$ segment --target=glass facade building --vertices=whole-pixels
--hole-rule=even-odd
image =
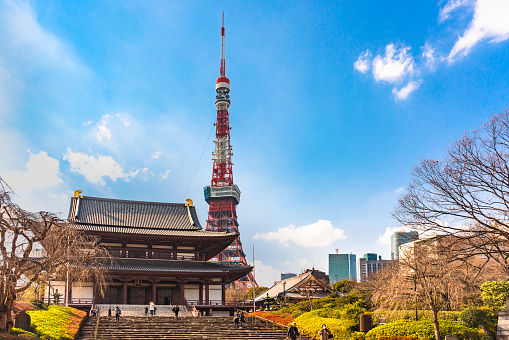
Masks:
[[[357,280],[356,255],[354,254],[329,254],[329,280],[331,285],[339,281],[344,280]]]
[[[413,231],[405,232],[401,231],[397,231],[392,234],[391,239],[391,260],[395,260],[399,259],[399,247],[404,244],[410,242],[414,241],[419,239],[419,235],[417,231]]]

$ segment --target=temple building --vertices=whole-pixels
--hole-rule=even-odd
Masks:
[[[68,222],[72,227],[99,238],[102,244],[109,252],[114,261],[107,265],[110,281],[104,297],[99,296],[96,291],[94,282],[69,289],[69,304],[73,306],[89,306],[97,304],[145,305],[152,301],[159,305],[177,304],[191,306],[208,313],[213,310],[229,310],[225,303],[225,287],[230,283],[250,273],[253,267],[247,266],[224,265],[207,261],[214,257],[235,240],[240,234],[233,232],[212,232],[202,230],[195,208],[190,200],[186,203],[161,203],[80,196],[78,190],[71,200]],[[53,282],[52,286],[62,294],[61,301],[65,299],[65,282]]]

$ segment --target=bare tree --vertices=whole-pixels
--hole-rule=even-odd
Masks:
[[[9,332],[12,327],[12,307],[17,295],[29,288],[33,283],[41,280],[44,275],[55,275],[59,277],[67,277],[77,282],[94,279],[98,284],[99,292],[103,292],[106,282],[106,272],[103,268],[104,261],[108,260],[107,252],[98,245],[98,241],[87,236],[71,228],[54,213],[46,212],[31,213],[22,209],[12,201],[12,192],[6,183],[0,178],[0,250],[1,254],[0,271],[0,330]]]
[[[431,232],[437,235],[452,235],[462,242],[463,257],[485,254],[499,263],[507,275],[509,274],[509,110],[494,116],[478,130],[467,134],[461,139],[454,143],[443,160],[424,160],[413,170],[412,179],[405,194],[400,198],[393,215],[401,224],[413,226],[425,232]]]
[[[427,307],[432,313],[436,340],[440,338],[438,316],[438,312],[442,310],[450,310],[454,307],[460,306],[466,291],[468,291],[468,277],[472,275],[476,276],[481,269],[476,267],[469,266],[466,262],[456,259],[454,251],[444,251],[446,243],[450,246],[450,240],[442,238],[435,238],[415,242],[400,252],[400,259],[381,271],[375,274],[371,283],[373,294],[372,299],[375,304],[383,308],[394,309],[415,307],[417,315],[417,303]],[[473,269],[478,268],[476,273]]]

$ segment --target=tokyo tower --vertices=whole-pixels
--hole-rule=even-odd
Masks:
[[[206,230],[220,232],[234,232],[239,233],[239,225],[237,219],[236,207],[239,203],[241,193],[237,185],[233,183],[232,160],[232,148],[230,140],[229,110],[230,104],[230,81],[225,75],[225,39],[224,16],[223,12],[223,23],[221,29],[221,57],[220,76],[216,81],[216,98],[215,103],[217,110],[215,147],[213,154],[213,169],[211,185],[204,187],[205,199],[209,206]],[[248,266],[239,235],[234,242],[210,261],[223,264]],[[241,288],[249,288],[257,286],[251,273],[234,282]]]

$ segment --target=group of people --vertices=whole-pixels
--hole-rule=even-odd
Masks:
[[[242,327],[243,327],[245,320],[245,316],[243,311],[241,310],[236,312],[235,311],[234,318],[234,328],[239,328],[239,323],[241,328]]]
[[[288,329],[287,334],[287,339],[294,340],[295,340],[299,339],[301,334],[300,333],[296,326],[296,322],[292,322],[292,326]],[[318,335],[320,336],[320,340],[326,340],[333,339],[333,335],[327,328],[325,324],[324,325],[323,323],[322,328],[319,332],[318,330]]]

